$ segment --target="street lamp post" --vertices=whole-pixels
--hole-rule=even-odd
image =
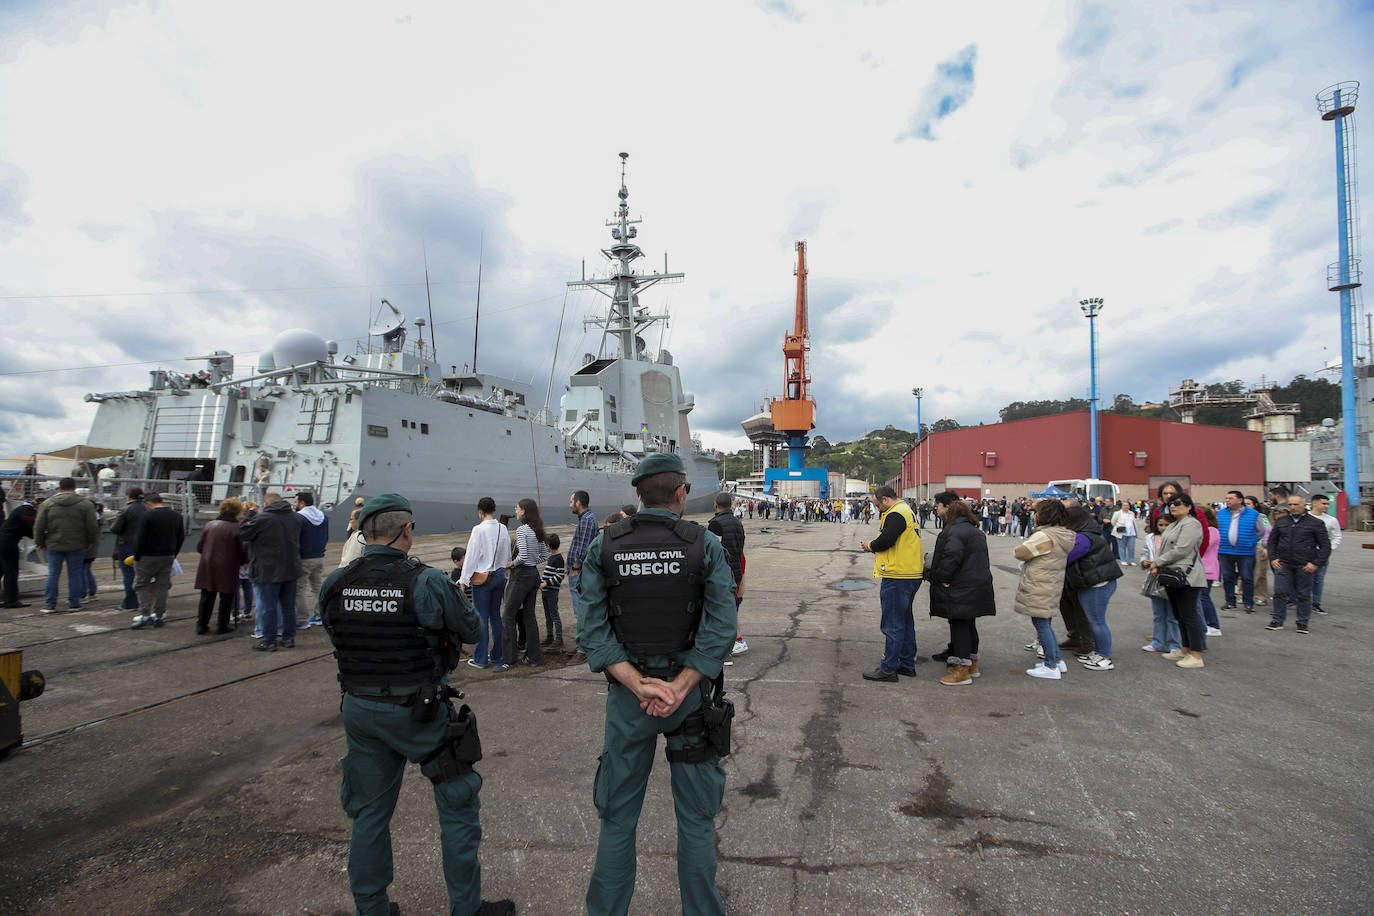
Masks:
[[[918,499],[925,500],[920,470],[921,463],[923,432],[921,418],[921,402],[923,395],[923,388],[917,387],[911,390],[917,401],[918,436],[917,441],[918,449],[914,457],[917,468],[917,481]]]
[[[1103,299],[1098,298],[1080,300],[1080,307],[1090,322],[1090,401],[1091,477],[1095,479],[1099,478],[1098,444],[1099,444],[1098,425],[1097,363],[1096,350],[1095,320],[1103,307]]]

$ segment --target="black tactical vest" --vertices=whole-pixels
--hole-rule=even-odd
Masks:
[[[417,579],[426,566],[418,560],[405,557],[379,556],[361,558],[350,563],[325,596],[325,616],[339,665],[338,679],[344,690],[360,687],[413,687],[437,683],[443,673],[432,648],[434,633],[420,625],[414,609],[413,596]]]
[[[652,654],[674,655],[693,646],[704,603],[704,528],[688,520],[639,514],[608,527],[602,537],[601,564],[607,590],[610,622],[617,637],[631,654],[642,657]]]

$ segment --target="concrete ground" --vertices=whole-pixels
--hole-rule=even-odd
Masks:
[[[1224,612],[1204,670],[1184,670],[1139,649],[1150,633],[1150,604],[1136,593],[1143,573],[1129,567],[1109,611],[1117,670],[1091,673],[1074,664],[1060,683],[1026,678],[1032,626],[1010,609],[1017,576],[1010,537],[990,539],[1000,613],[981,622],[983,674],[972,687],[940,687],[944,665],[926,661],[916,679],[878,685],[859,678],[880,657],[877,590],[837,588],[848,579],[870,585],[871,559],[856,548],[877,526],[747,521],[749,572],[742,619],[751,650],[726,671],[737,714],[725,804],[718,819],[719,885],[731,914],[934,913],[1368,913],[1374,910],[1374,795],[1368,770],[1374,739],[1369,687],[1374,661],[1370,535],[1348,535],[1327,580],[1327,616],[1314,616],[1311,637],[1263,630],[1268,615]],[[247,635],[195,637],[192,554],[163,629],[131,631],[116,598],[70,615],[3,611],[0,645],[25,648],[25,666],[45,672],[48,692],[21,707],[27,745],[0,763],[0,913],[331,914],[352,911],[345,870],[350,825],[337,803],[342,739],[334,665],[322,630],[305,630],[292,651],[253,653]],[[602,733],[603,678],[555,658],[540,669],[500,675],[460,667],[456,677],[482,722],[484,897],[513,897],[524,915],[581,912],[599,829],[590,790]],[[393,898],[407,915],[445,911],[431,787],[410,768],[392,827],[396,864]],[[652,915],[678,911],[671,802],[660,757],[641,819],[638,887],[631,912]],[[924,590],[916,604],[919,651],[928,656],[947,642],[944,621],[929,620]],[[425,537],[418,553],[444,569],[451,540]],[[107,561],[97,565],[105,595],[115,594]]]

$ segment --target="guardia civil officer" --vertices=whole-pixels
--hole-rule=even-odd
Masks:
[[[677,860],[682,912],[688,916],[725,913],[715,882],[716,868],[714,818],[721,807],[725,778],[718,757],[728,752],[731,705],[722,698],[721,664],[730,655],[736,632],[734,581],[720,538],[694,523],[680,519],[688,491],[684,464],[678,455],[659,453],[640,461],[633,479],[643,510],[609,527],[590,546],[582,569],[579,642],[593,671],[605,673],[609,682],[604,743],[592,795],[602,824],[596,860],[586,899],[589,915],[627,913],[636,877],[635,833],[660,734],[665,734],[678,836]]]
[[[348,868],[350,884],[359,915],[398,913],[386,894],[393,877],[389,824],[399,793],[406,761],[421,763],[421,773],[432,781],[440,821],[442,857],[451,915],[514,913],[512,901],[481,902],[478,851],[481,835],[478,795],[482,780],[471,764],[481,757],[474,718],[466,705],[456,713],[448,701],[447,674],[452,665],[450,634],[470,644],[480,636],[478,617],[463,593],[444,573],[407,556],[413,538],[414,519],[409,501],[397,494],[383,494],[367,501],[358,519],[368,545],[362,557],[329,575],[319,592],[319,606],[338,661],[347,754],[342,760],[341,804],[353,823]]]

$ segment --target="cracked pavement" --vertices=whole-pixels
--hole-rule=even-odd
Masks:
[[[982,675],[971,687],[940,687],[943,666],[927,659],[947,643],[945,622],[930,619],[924,587],[916,599],[919,675],[892,685],[861,680],[882,651],[870,558],[857,547],[877,526],[765,521],[746,519],[748,576],[740,620],[751,649],[725,671],[736,715],[725,802],[717,822],[718,882],[731,914],[1112,912],[1359,913],[1374,911],[1374,806],[1367,769],[1374,743],[1369,689],[1374,660],[1369,535],[1350,534],[1327,579],[1327,616],[1314,616],[1312,637],[1263,630],[1264,616],[1226,612],[1203,671],[1184,671],[1138,649],[1150,632],[1150,603],[1137,594],[1141,571],[1129,567],[1107,614],[1116,646],[1116,671],[1071,670],[1060,683],[1026,679],[1032,626],[1010,609],[1016,581],[1011,538],[990,539],[999,614],[980,620]],[[44,616],[7,611],[0,619],[0,645],[26,645],[25,666],[49,672],[48,693],[22,707],[27,737],[53,736],[0,762],[0,913],[351,913],[345,870],[349,825],[337,803],[342,736],[333,666],[322,631],[303,631],[296,650],[264,659],[247,638],[193,636],[194,597],[184,583],[175,589],[167,628],[127,632],[127,615],[112,609]],[[513,897],[524,915],[580,913],[598,834],[590,788],[602,737],[605,680],[554,658],[539,669],[499,676],[462,667],[456,676],[482,723],[484,897]],[[406,914],[441,912],[446,908],[431,787],[411,766],[392,827],[397,872],[391,895]],[[666,763],[658,758],[639,829],[639,878],[632,913],[677,913],[675,837]],[[425,537],[416,553],[442,568],[453,539]]]

